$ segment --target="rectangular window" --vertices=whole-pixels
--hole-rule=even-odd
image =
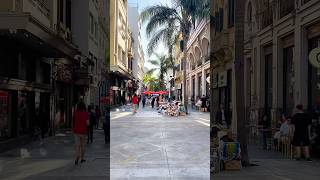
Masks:
[[[219,12],[216,12],[215,15],[215,31],[218,32],[219,30]]]
[[[95,38],[98,38],[98,25],[96,21],[94,23],[94,34]]]
[[[281,0],[280,0],[279,4],[280,8],[280,18],[281,18],[287,15],[292,12],[293,12],[295,4],[295,1]]]
[[[89,14],[89,23],[90,33],[93,34],[94,34],[94,23],[93,16],[90,12]]]
[[[293,76],[293,46],[292,46],[284,49],[283,50],[283,111],[287,113],[291,113],[291,109],[292,111],[294,106],[293,87],[294,85],[292,80]]]
[[[234,4],[234,0],[229,0],[228,13],[228,22],[229,26],[233,26],[234,24],[235,15],[234,12],[235,11],[234,7],[235,9]]]
[[[223,30],[224,20],[224,12],[223,8],[220,8],[219,13],[219,31],[221,32]]]

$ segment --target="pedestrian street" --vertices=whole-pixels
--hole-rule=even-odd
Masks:
[[[161,114],[149,107],[142,109],[141,106],[137,113],[133,114],[130,110],[119,108],[111,112],[111,120],[110,131],[111,135],[110,150],[110,171],[111,179],[148,179],[152,180],[163,179],[195,179],[199,180],[204,179],[209,179],[209,151],[210,147],[209,134],[209,113],[205,113],[193,111],[188,115],[175,117]]]

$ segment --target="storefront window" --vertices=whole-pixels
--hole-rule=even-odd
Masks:
[[[9,137],[10,136],[9,123],[9,114],[10,116],[9,107],[9,93],[5,91],[1,91],[0,89],[0,141],[5,139]]]
[[[26,133],[27,127],[27,93],[19,91],[18,94],[18,125],[18,129],[19,135],[22,135]]]
[[[265,57],[265,112],[267,116],[268,120],[268,125],[271,125],[271,118],[272,100],[272,95],[273,87],[272,83],[273,79],[272,72],[272,54],[267,54]]]
[[[294,107],[294,103],[293,90],[294,86],[293,71],[293,51],[294,47],[292,46],[284,49],[283,50],[283,111],[288,114],[290,114]]]

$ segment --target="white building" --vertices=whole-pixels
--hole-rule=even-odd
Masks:
[[[143,49],[141,43],[141,33],[140,35],[141,27],[141,22],[139,17],[138,4],[129,4],[128,7],[128,22],[131,32],[133,43],[132,47],[133,49],[134,55],[132,63],[132,72],[135,79],[139,81],[139,86],[138,93],[140,93],[142,88],[144,72],[144,61],[145,63]]]

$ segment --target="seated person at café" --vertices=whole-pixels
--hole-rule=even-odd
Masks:
[[[283,114],[282,116],[280,129],[274,134],[274,144],[276,145],[284,141],[285,139],[289,134],[290,130],[290,126],[288,120],[289,122],[289,118],[288,118]]]

